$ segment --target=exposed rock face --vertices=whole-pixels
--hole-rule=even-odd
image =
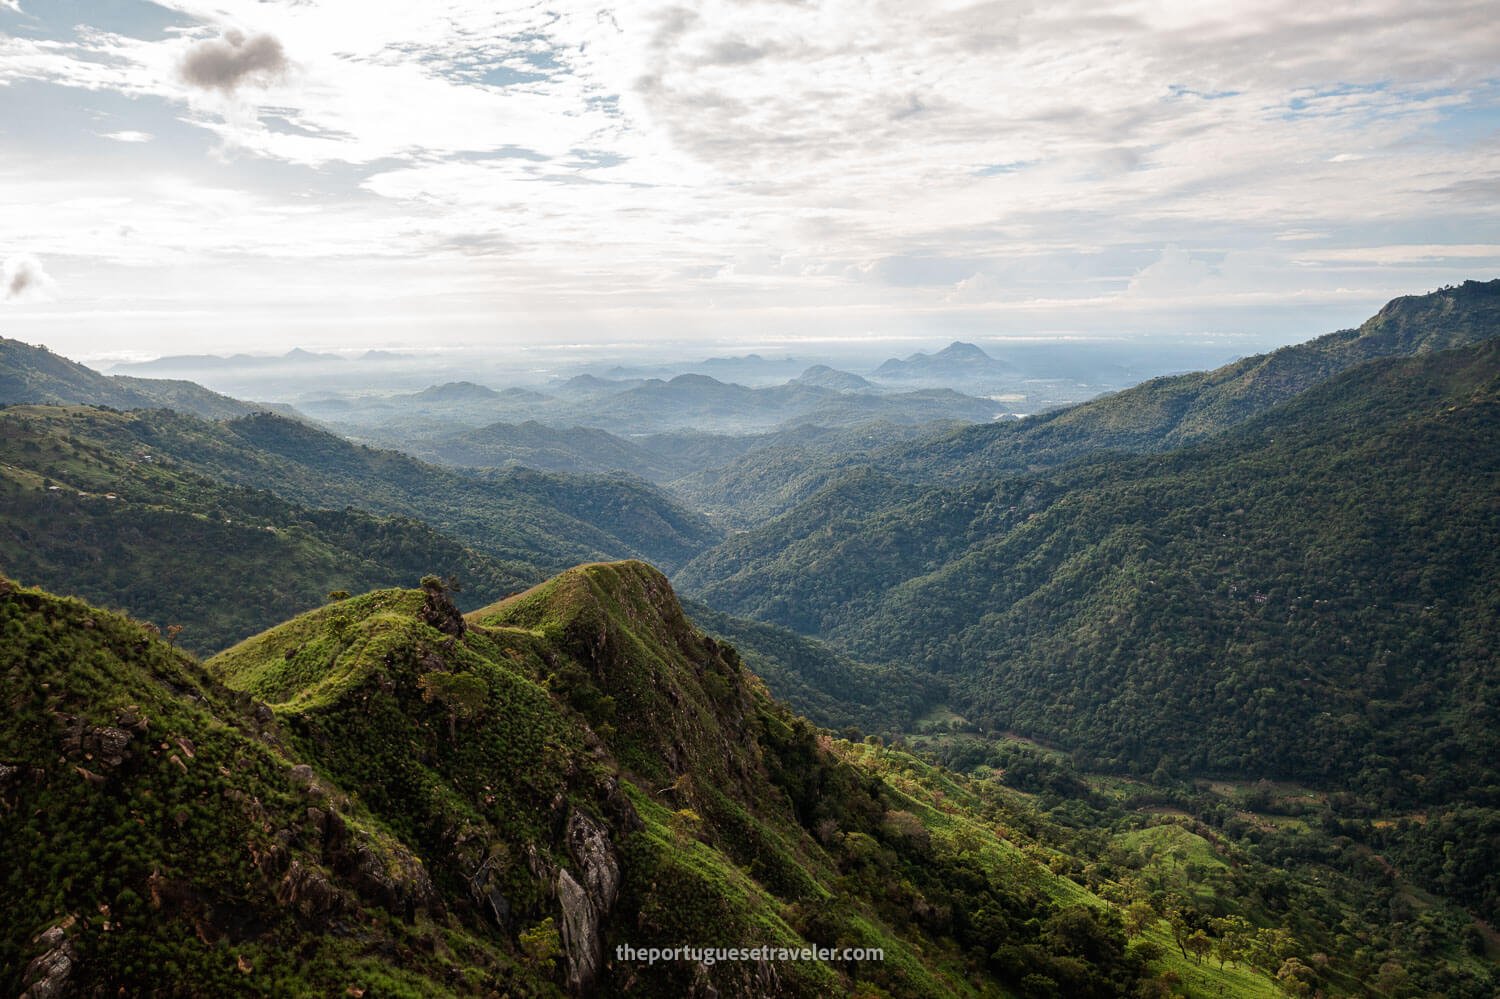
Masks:
[[[449,597],[442,583],[434,577],[427,577],[422,580],[422,586],[427,598],[419,615],[423,621],[437,630],[455,637],[462,637],[467,626],[462,615]]]
[[[0,801],[8,811],[10,806],[8,799],[13,788],[20,784],[20,767],[7,764],[0,763]]]
[[[558,872],[556,891],[562,913],[561,936],[568,962],[567,985],[574,993],[581,994],[596,981],[603,962],[603,946],[599,931],[601,916],[587,892],[565,868]]]
[[[19,999],[54,999],[71,994],[69,979],[73,971],[76,954],[72,944],[61,927],[55,926],[44,932],[38,940],[38,944],[47,948],[46,952],[32,961],[27,967],[24,979],[29,984]]]
[[[314,868],[306,867],[299,861],[293,860],[287,873],[277,888],[278,899],[282,904],[294,908],[306,922],[320,924],[342,909],[343,899],[323,873]]]
[[[89,726],[81,716],[70,716],[65,719],[64,727],[59,737],[60,747],[63,753],[70,756],[83,755],[90,759],[96,759],[103,765],[113,768],[121,766],[131,758],[129,747],[136,732],[117,726]],[[145,731],[145,721],[128,711],[125,716],[131,718],[137,731]]]
[[[582,884],[566,869],[558,870],[556,890],[563,917],[561,935],[568,961],[568,988],[581,995],[594,985],[603,966],[604,956],[601,925],[615,902],[621,882],[619,864],[606,827],[581,810],[574,809],[567,819],[565,837],[568,852],[581,871]]]
[[[580,810],[574,809],[568,817],[565,836],[569,853],[582,870],[585,888],[602,910],[606,911],[614,904],[620,885],[620,871],[607,828]]]
[[[361,844],[352,853],[352,868],[348,874],[360,894],[390,911],[402,914],[409,923],[414,918],[416,910],[434,905],[437,899],[429,876],[416,857],[398,845],[390,847],[388,855],[368,844]]]

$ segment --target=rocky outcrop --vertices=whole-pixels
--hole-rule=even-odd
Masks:
[[[283,905],[294,909],[306,924],[323,925],[343,908],[343,900],[337,889],[333,887],[324,873],[314,867],[306,866],[299,860],[293,860],[276,890],[277,899]]]
[[[402,915],[408,923],[414,919],[417,910],[435,906],[437,899],[429,875],[419,860],[402,846],[394,843],[377,844],[366,842],[358,845],[340,866],[347,869],[347,875],[361,896],[391,912]]]
[[[118,769],[132,758],[131,744],[135,736],[146,732],[149,722],[134,709],[128,709],[120,714],[120,721],[129,725],[90,726],[81,716],[62,716],[63,729],[58,738],[61,751],[68,756],[82,756],[105,767]]]
[[[620,870],[607,828],[579,809],[573,809],[567,820],[565,839],[568,851],[583,873],[583,886],[604,911],[613,905],[620,886]]]
[[[583,994],[597,979],[603,964],[603,945],[599,927],[603,916],[588,893],[565,868],[559,871],[555,888],[562,914],[561,936],[568,963],[567,985],[576,994]]]
[[[461,637],[465,632],[467,625],[462,615],[452,601],[443,582],[431,575],[422,579],[421,584],[426,598],[419,615],[424,622],[439,631],[455,637]]]
[[[13,806],[11,801],[12,791],[20,785],[21,767],[0,763],[0,809],[9,812]]]
[[[621,881],[619,863],[606,827],[582,810],[574,809],[568,816],[564,836],[568,852],[580,871],[578,878],[565,868],[557,872],[556,892],[562,912],[561,936],[568,962],[567,985],[575,994],[583,994],[594,985],[603,967],[604,953],[601,926],[617,898]]]
[[[21,994],[20,999],[57,999],[72,993],[69,983],[77,957],[75,949],[61,926],[55,926],[45,931],[36,942],[47,950],[28,964],[24,977],[27,987]]]

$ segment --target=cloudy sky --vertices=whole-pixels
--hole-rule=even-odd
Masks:
[[[807,0],[523,4],[492,0],[0,0],[0,332],[80,357],[344,346],[704,341],[757,346],[863,337],[1242,333],[1284,343],[1358,321],[1391,296],[1500,274],[1500,39],[1492,2],[1323,2],[962,3]]]

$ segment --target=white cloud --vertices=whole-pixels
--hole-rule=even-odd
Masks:
[[[1425,244],[1421,245],[1394,245],[1318,250],[1298,254],[1298,262],[1344,264],[1356,263],[1386,266],[1449,260],[1480,260],[1489,261],[1488,267],[1500,267],[1500,244]]]
[[[143,143],[152,141],[153,135],[147,132],[136,130],[123,130],[107,133],[100,133],[102,137],[121,142],[130,143]]]

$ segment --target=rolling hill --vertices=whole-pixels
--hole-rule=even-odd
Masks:
[[[122,418],[102,410],[16,407],[0,411],[0,570],[12,578],[125,611],[164,630],[181,625],[180,645],[206,655],[327,600],[331,590],[361,591],[412,582],[430,573],[462,580],[465,605],[476,607],[535,582],[543,573],[527,563],[498,559],[465,546],[406,516],[377,517],[349,507],[336,510],[301,507],[264,491],[225,485],[158,456],[157,451],[110,448],[95,431]]]

